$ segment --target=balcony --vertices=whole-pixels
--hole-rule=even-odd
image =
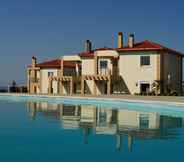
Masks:
[[[99,68],[98,75],[110,75],[111,74],[111,70],[107,68],[101,68],[100,70]]]
[[[119,74],[119,68],[117,67],[113,67],[113,69],[112,70],[108,68],[107,68],[102,69],[104,68],[100,69],[99,68],[98,75],[109,75],[118,76]]]

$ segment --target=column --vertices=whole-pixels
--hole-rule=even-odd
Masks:
[[[49,84],[48,91],[49,94],[52,94],[52,80],[49,80]]]
[[[132,152],[133,141],[133,137],[129,134],[128,135],[128,148],[129,152]]]
[[[93,94],[96,95],[97,95],[97,87],[95,79],[94,81],[93,90]]]
[[[63,81],[61,79],[60,84],[60,88],[59,86],[60,90],[60,95],[63,95]]]
[[[30,70],[28,68],[27,73],[27,92],[30,93]]]
[[[82,76],[81,79],[81,95],[84,95],[84,76]]]
[[[85,125],[83,129],[84,133],[84,144],[88,144],[88,137],[90,132],[90,128],[89,128],[86,126]]]
[[[108,76],[107,85],[107,94],[110,95],[111,93],[111,76]]]
[[[97,115],[98,111],[97,113],[98,108],[96,106],[92,109],[94,110],[93,114],[94,112],[94,119],[92,120],[94,120],[93,124],[93,128],[95,128],[97,125]]]
[[[76,105],[75,110],[75,116],[77,116],[78,115],[79,107],[80,106]]]
[[[61,59],[61,78],[64,74],[64,61],[65,60]]]
[[[70,95],[74,94],[73,93],[73,77],[71,77],[70,82]]]
[[[98,60],[96,54],[94,57],[94,75],[97,75],[98,73]]]
[[[60,105],[60,121],[62,121],[63,113],[63,106],[65,105],[61,104]]]
[[[118,150],[119,152],[122,148],[122,135],[121,134],[117,134],[116,136],[117,138],[115,139],[117,139],[116,143],[116,147]]]

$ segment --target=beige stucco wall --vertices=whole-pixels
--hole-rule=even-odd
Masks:
[[[97,50],[99,51],[95,51],[95,55],[99,56],[100,57],[118,57],[119,55],[117,51],[115,50]]]
[[[81,105],[81,122],[94,123],[96,122],[96,106],[90,105]]]
[[[140,83],[148,83],[151,85],[157,78],[157,58],[158,54],[153,52],[139,52],[133,53],[133,52],[131,53],[123,53],[120,55],[119,62],[119,71],[122,78],[130,93],[132,94],[136,93],[140,93]],[[140,56],[146,56],[149,55],[150,57],[150,65],[148,66],[141,66],[140,63]]]
[[[90,75],[94,74],[94,59],[92,58],[84,58],[86,59],[82,59],[82,75]]]
[[[48,83],[49,85],[48,78],[48,72],[53,72],[55,77],[56,76],[58,75],[58,69],[41,69],[40,71],[41,77],[41,81],[40,79],[41,83],[41,92],[39,93],[46,94],[48,93]],[[56,94],[58,93],[58,85],[57,81],[53,81],[53,93]]]
[[[145,115],[148,116],[149,124],[148,128],[151,129],[155,129],[159,128],[159,126],[160,116],[156,113],[150,113],[142,112],[127,110],[118,110],[118,123],[116,123],[120,126],[118,127],[126,127],[138,129],[140,128],[140,117],[141,115]]]
[[[82,75],[93,75],[94,73],[94,59],[92,58],[84,58],[86,59],[82,59]],[[85,83],[85,88],[86,94],[92,94],[93,92],[94,82],[89,80],[86,80]]]

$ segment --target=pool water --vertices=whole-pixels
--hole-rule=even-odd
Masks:
[[[184,146],[184,117],[183,113],[172,114],[156,112],[137,109],[138,104],[134,104],[135,109],[126,107],[118,108],[108,106],[108,108],[99,104],[84,104],[54,103],[24,100],[25,101],[14,101],[0,100],[0,162],[52,162],[123,162],[183,162],[184,160],[183,150]]]

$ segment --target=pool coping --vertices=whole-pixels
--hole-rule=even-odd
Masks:
[[[154,96],[153,95],[154,100],[148,99],[150,98],[143,99],[144,95],[141,99],[139,98],[136,99],[136,96],[131,96],[135,98],[131,98],[129,95],[130,98],[127,97],[129,96],[76,96],[78,95],[74,96],[62,95],[55,95],[37,94],[19,93],[0,93],[0,96],[7,96],[24,97],[34,97],[55,98],[72,99],[78,99],[85,100],[83,99],[91,100],[106,101],[110,101],[117,102],[115,101],[137,103],[155,104],[159,104],[168,105],[172,106],[172,105],[176,106],[180,106],[184,108],[184,99],[183,102],[169,101],[165,101],[155,100]]]

